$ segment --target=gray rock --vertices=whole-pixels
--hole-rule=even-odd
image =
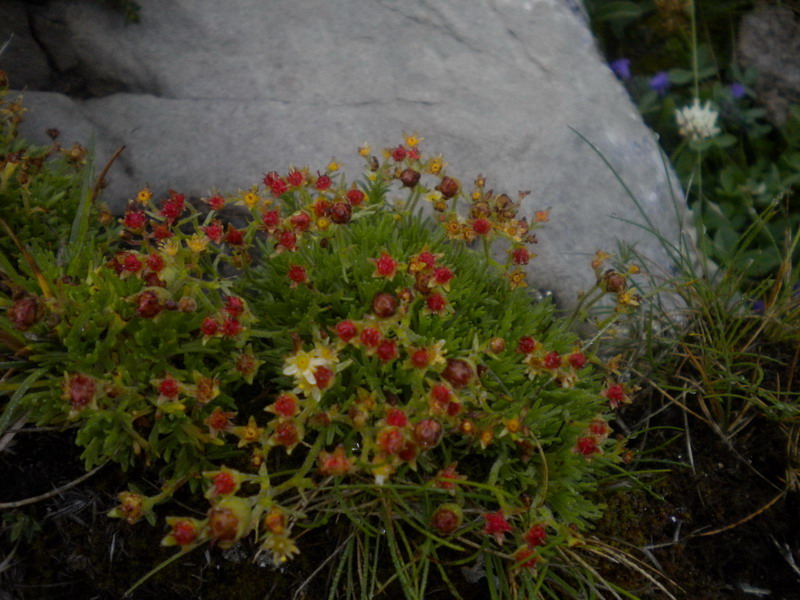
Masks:
[[[51,53],[62,52],[70,69],[86,78],[91,97],[79,99],[44,91],[24,94],[29,110],[24,132],[36,141],[45,142],[44,130],[57,126],[65,143],[94,134],[98,163],[103,164],[120,144],[128,145],[112,175],[104,199],[118,210],[144,183],[160,194],[170,187],[188,194],[207,195],[212,188],[229,193],[259,183],[265,170],[285,171],[291,163],[322,170],[333,155],[344,163],[352,180],[360,175],[361,161],[354,151],[364,140],[378,148],[398,145],[402,132],[419,132],[425,153],[443,153],[449,164],[448,173],[468,183],[481,172],[495,191],[532,190],[523,213],[552,206],[551,221],[539,233],[538,258],[531,263],[531,283],[552,290],[565,305],[573,304],[578,290],[594,284],[589,262],[597,249],[615,250],[617,239],[633,244],[663,270],[672,264],[654,236],[625,221],[643,221],[614,174],[575,131],[592,141],[618,171],[663,237],[676,243],[682,226],[677,214],[686,208],[679,199],[676,212],[658,147],[626,93],[600,58],[590,32],[572,0],[273,0],[261,3],[255,0],[142,0],[141,25],[126,25],[120,15],[93,2],[54,1],[34,15],[41,41]],[[57,34],[62,25],[70,34]]]
[[[51,71],[48,64],[47,57],[38,44],[30,27],[28,12],[23,4],[17,1],[0,0],[0,62],[3,66],[10,81],[19,88],[42,89],[49,86]]]
[[[759,71],[756,87],[756,92],[767,110],[769,119],[779,125],[786,122],[790,105],[800,102],[800,21],[789,6],[764,6],[758,8],[743,18],[740,27],[737,44],[740,64],[746,68],[753,67]]]

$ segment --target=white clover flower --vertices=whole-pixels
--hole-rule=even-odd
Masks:
[[[692,105],[676,110],[676,119],[679,129],[680,134],[691,141],[702,141],[714,137],[722,131],[715,125],[719,114],[716,111],[711,109],[711,105],[708,100],[702,108],[699,99],[695,98]]]

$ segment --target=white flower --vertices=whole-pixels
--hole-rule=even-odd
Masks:
[[[701,108],[699,99],[695,98],[692,105],[676,110],[676,119],[679,129],[680,134],[691,141],[702,141],[711,138],[720,133],[720,129],[715,125],[719,114],[711,109],[711,105],[708,101]]]
[[[316,385],[316,379],[314,373],[317,367],[326,364],[326,360],[313,355],[312,353],[300,350],[285,359],[286,365],[282,371],[284,375],[294,376],[298,382],[306,382],[312,386]]]

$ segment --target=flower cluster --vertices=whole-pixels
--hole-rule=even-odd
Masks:
[[[112,459],[122,464],[158,469],[163,491],[148,497],[131,487],[110,514],[130,522],[156,519],[154,508],[185,486],[204,493],[194,500],[198,514],[169,517],[163,544],[187,550],[206,543],[226,549],[251,534],[277,565],[301,551],[295,532],[327,522],[332,515],[350,514],[371,523],[387,517],[411,536],[422,529],[454,548],[513,542],[517,549],[506,555],[510,570],[521,573],[543,560],[599,512],[582,494],[622,450],[599,426],[633,391],[603,385],[593,371],[600,362],[545,302],[534,303],[523,289],[536,227],[549,220],[549,208],[521,217],[523,193],[516,199],[489,189],[481,175],[467,191],[439,156],[425,156],[417,135],[406,135],[402,143],[385,149],[382,162],[365,146],[359,149],[368,166],[360,182],[346,183],[334,159],[321,172],[302,167],[266,172],[260,184],[232,195],[215,192],[195,202],[172,190],[160,198],[146,187],[136,193],[119,221],[102,217],[97,247],[87,246],[62,277],[35,277],[3,302],[2,332],[44,360],[50,378],[27,407],[38,422],[75,422],[88,466]],[[598,291],[615,294],[625,309],[636,303],[626,284],[629,273],[603,272],[598,265]],[[510,241],[505,266],[487,259],[492,241]],[[441,227],[429,227],[415,212],[418,201],[430,202]],[[234,227],[222,213],[226,208],[244,216]],[[484,252],[473,252],[468,243],[481,239]]]
[[[702,141],[713,137],[719,134],[721,130],[716,125],[718,116],[718,112],[712,109],[709,100],[701,107],[699,99],[695,98],[691,105],[676,110],[675,116],[680,135],[691,141]]]

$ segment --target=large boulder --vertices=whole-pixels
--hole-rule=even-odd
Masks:
[[[737,42],[739,60],[744,68],[754,67],[758,72],[756,90],[760,99],[767,110],[769,118],[778,125],[785,124],[791,104],[800,102],[800,19],[796,18],[793,9],[788,6],[760,5],[742,19]]]
[[[591,33],[574,0],[270,0],[141,0],[141,24],[126,24],[120,14],[94,1],[56,0],[30,10],[33,37],[50,59],[54,82],[67,70],[70,84],[53,91],[25,91],[28,112],[23,131],[33,140],[45,144],[47,128],[59,128],[62,143],[93,139],[98,164],[103,164],[120,144],[128,146],[111,173],[105,199],[118,212],[144,183],[160,194],[170,187],[187,194],[207,195],[212,188],[231,193],[260,182],[265,170],[285,171],[290,164],[323,169],[333,155],[355,176],[362,165],[354,150],[366,140],[377,148],[397,145],[406,131],[425,136],[424,152],[445,154],[452,175],[468,182],[481,172],[496,191],[532,190],[523,213],[552,207],[551,220],[539,234],[538,258],[531,263],[531,280],[536,287],[550,289],[564,305],[573,305],[577,292],[595,283],[588,263],[597,249],[615,250],[617,239],[634,245],[663,269],[671,265],[656,236],[638,225],[646,222],[619,182],[625,180],[648,219],[666,240],[678,243],[685,207],[677,185],[671,185],[656,142],[624,90],[601,59]],[[594,143],[618,172],[614,173],[578,134]]]

